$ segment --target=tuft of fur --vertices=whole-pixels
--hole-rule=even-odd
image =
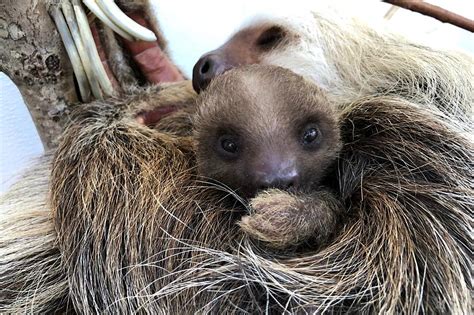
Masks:
[[[36,166],[29,169],[23,178],[6,193],[0,197],[0,313],[16,314],[29,312],[36,313],[47,313],[53,310],[65,312],[69,309],[68,296],[68,283],[60,259],[61,255],[57,246],[57,240],[52,221],[51,213],[47,198],[51,168],[51,156],[47,155],[36,161]]]
[[[290,251],[290,247],[297,248],[297,247],[315,250],[322,247],[331,236],[338,234],[337,229],[344,219],[337,217],[334,213],[338,214],[342,208],[338,199],[334,194],[326,190],[318,190],[316,186],[310,195],[276,189],[270,189],[259,194],[254,198],[250,200],[251,215],[244,216],[238,224],[246,234],[256,240],[262,241],[268,247]]]

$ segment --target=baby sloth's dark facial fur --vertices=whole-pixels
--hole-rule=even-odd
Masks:
[[[327,170],[336,158],[341,146],[337,116],[334,107],[319,88],[298,75],[286,69],[270,66],[253,65],[231,70],[214,80],[198,99],[198,113],[195,121],[197,145],[197,160],[200,174],[221,182],[247,197],[253,197],[260,189],[275,188],[287,190],[308,190],[318,185]]]

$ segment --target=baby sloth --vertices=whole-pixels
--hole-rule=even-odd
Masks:
[[[249,200],[251,213],[243,217],[239,223],[245,233],[271,247],[281,249],[307,244],[312,247],[324,244],[334,231],[342,208],[336,196],[327,189],[320,187],[321,180],[335,160],[342,145],[335,108],[317,86],[287,69],[272,66],[252,65],[231,70],[214,80],[199,97],[195,126],[197,145],[197,161],[199,174],[225,184]]]

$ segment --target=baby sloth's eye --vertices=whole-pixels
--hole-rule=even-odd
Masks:
[[[235,158],[239,150],[238,140],[235,137],[227,135],[224,135],[219,137],[217,145],[218,145],[218,152],[223,156],[229,158]]]
[[[305,146],[309,146],[313,145],[318,142],[319,142],[320,134],[319,129],[313,124],[306,126],[304,130],[303,131],[301,140],[303,145]]]
[[[237,150],[237,144],[233,141],[228,139],[224,139],[221,143],[222,148],[226,151],[230,153],[235,153]]]

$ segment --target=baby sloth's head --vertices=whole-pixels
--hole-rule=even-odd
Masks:
[[[200,94],[195,124],[197,144],[197,161],[200,175],[219,181],[246,197],[252,197],[261,189],[272,188],[306,190],[317,185],[330,165],[336,158],[341,146],[337,115],[334,107],[319,88],[302,77],[286,69],[272,66],[253,65],[231,70],[213,80],[204,92]]]

